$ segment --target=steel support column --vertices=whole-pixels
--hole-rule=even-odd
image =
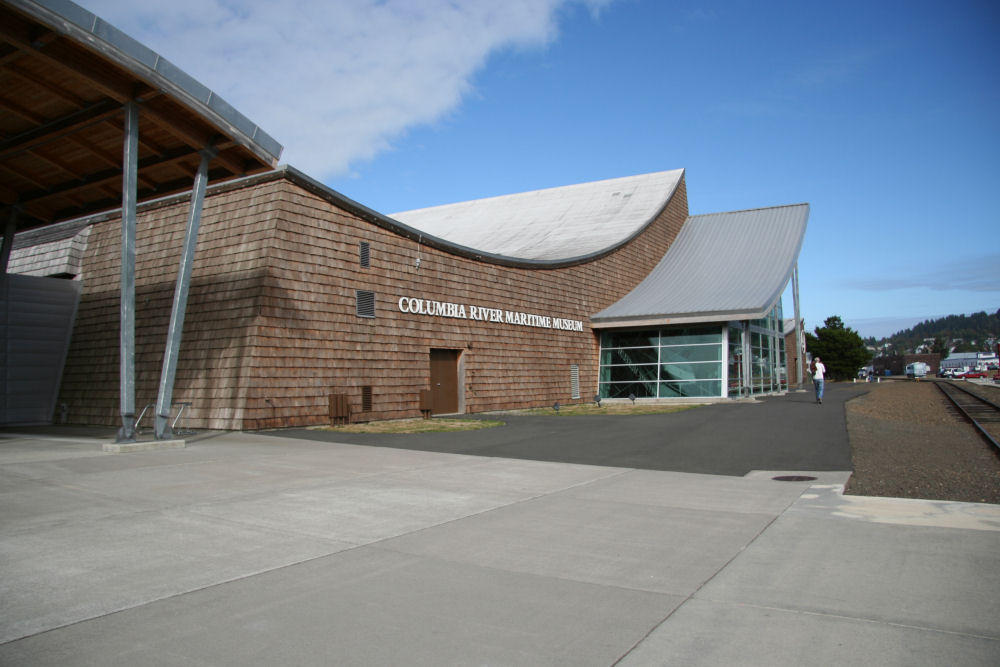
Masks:
[[[169,421],[172,407],[172,395],[183,329],[192,268],[208,177],[208,163],[215,153],[203,149],[199,167],[196,175],[192,192],[185,239],[179,266],[165,351],[163,361],[155,412],[154,434],[157,440],[173,439],[172,426]]]
[[[743,379],[746,396],[754,396],[753,370],[752,366],[753,352],[751,343],[752,339],[749,329],[750,325],[749,321],[741,321],[741,348],[743,352],[742,366],[743,370]]]
[[[118,432],[117,442],[135,442],[135,291],[136,215],[139,136],[139,117],[138,102],[131,100],[125,104],[124,130],[123,175],[121,223],[120,318],[120,409],[122,424]]]
[[[795,324],[797,353],[796,356],[796,377],[795,386],[802,385],[803,371],[804,341],[801,322],[799,294],[798,266],[797,261],[793,269],[792,278],[793,301]]]

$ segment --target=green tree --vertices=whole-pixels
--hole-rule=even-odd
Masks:
[[[945,339],[939,335],[934,338],[933,346],[931,351],[940,354],[942,360],[948,356],[949,350]]]
[[[831,316],[824,321],[824,326],[815,328],[815,334],[806,333],[806,348],[815,357],[821,357],[830,377],[841,380],[855,377],[859,369],[871,362],[871,356],[863,340],[857,332],[845,326],[840,316]]]
[[[975,352],[979,351],[977,345],[973,342],[962,341],[962,342],[957,344],[954,351],[958,353],[968,353]]]

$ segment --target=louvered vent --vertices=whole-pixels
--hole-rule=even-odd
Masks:
[[[372,410],[373,401],[372,386],[363,386],[362,388],[361,408],[362,412],[371,412]]]
[[[356,308],[356,314],[360,317],[375,318],[375,293],[371,291],[361,290],[356,290],[356,297],[357,301]]]
[[[571,373],[571,383],[572,399],[580,399],[579,365],[573,364],[570,369]]]
[[[359,246],[360,266],[363,268],[370,268],[370,244],[367,242],[360,242]]]

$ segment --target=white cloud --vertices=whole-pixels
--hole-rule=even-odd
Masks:
[[[83,6],[151,48],[213,90],[286,146],[281,159],[322,180],[345,174],[355,162],[368,159],[391,147],[391,141],[409,128],[434,121],[454,110],[472,89],[472,78],[494,52],[511,48],[541,48],[556,38],[559,9],[570,4],[584,4],[594,15],[613,0],[284,0],[160,0],[126,4],[116,0],[82,0]]]

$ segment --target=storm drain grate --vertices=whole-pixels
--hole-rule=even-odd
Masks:
[[[817,478],[813,476],[799,475],[785,475],[783,476],[778,476],[771,478],[775,481],[790,482],[798,482],[813,481],[817,479]]]

